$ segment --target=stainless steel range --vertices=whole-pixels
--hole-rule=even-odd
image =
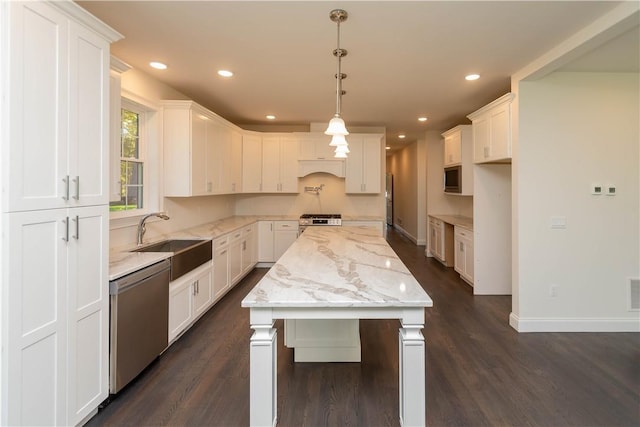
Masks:
[[[341,214],[302,214],[299,219],[299,232],[302,233],[307,226],[341,226]]]

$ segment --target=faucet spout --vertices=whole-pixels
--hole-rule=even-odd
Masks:
[[[138,246],[142,245],[143,241],[143,237],[146,231],[146,227],[145,223],[147,219],[154,216],[160,218],[164,220],[168,220],[171,218],[165,214],[161,212],[156,212],[158,213],[153,213],[145,215],[140,221],[138,225],[137,232],[137,244]]]

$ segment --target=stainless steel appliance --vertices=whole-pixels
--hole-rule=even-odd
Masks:
[[[168,346],[168,327],[170,267],[170,260],[164,260],[116,280],[110,282],[110,393],[117,393],[155,359]]]
[[[302,214],[299,219],[299,232],[302,233],[307,226],[329,226],[327,225],[340,226],[341,224],[341,214]]]

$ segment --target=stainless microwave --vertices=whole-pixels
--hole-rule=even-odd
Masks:
[[[462,166],[458,166],[448,167],[444,169],[444,179],[443,177],[444,185],[444,192],[451,193],[462,193]]]

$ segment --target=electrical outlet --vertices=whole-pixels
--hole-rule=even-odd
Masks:
[[[606,187],[606,194],[609,196],[615,196],[616,194],[616,186],[613,184],[608,184]]]
[[[558,295],[558,290],[559,286],[555,284],[551,284],[549,288],[549,296],[553,298],[557,297]]]
[[[603,194],[604,190],[602,185],[600,184],[592,184],[591,189],[591,194],[595,195],[599,195]]]

